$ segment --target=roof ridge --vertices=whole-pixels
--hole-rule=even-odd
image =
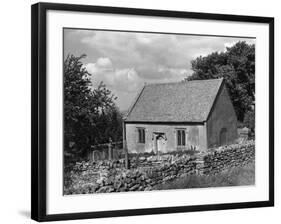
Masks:
[[[162,85],[175,84],[186,84],[192,82],[210,82],[219,80],[223,80],[222,76],[221,78],[207,79],[196,80],[184,81],[185,80],[175,82],[171,82],[155,83],[145,83],[144,86]]]
[[[195,80],[191,80],[187,82],[195,82],[198,81],[196,82],[201,81],[205,81],[205,82],[209,81],[222,80],[225,78],[221,77],[219,78],[207,79]]]

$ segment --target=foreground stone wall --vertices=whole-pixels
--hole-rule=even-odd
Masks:
[[[254,141],[248,141],[243,144],[236,144],[224,147],[219,148],[207,153],[207,154],[203,156],[203,161],[202,159],[200,160],[204,162],[202,167],[198,167],[199,172],[206,175],[215,174],[232,167],[241,167],[255,161],[255,146]]]
[[[146,156],[134,157],[130,159],[131,167],[130,171],[125,169],[125,161],[121,159],[112,161],[106,161],[88,162],[76,163],[69,173],[71,177],[71,184],[63,190],[65,194],[90,193],[120,192],[125,191],[141,191],[152,190],[154,186],[161,184],[186,175],[214,175],[226,169],[233,167],[243,166],[255,160],[255,146],[254,141],[249,141],[243,144],[237,144],[210,150],[210,151],[193,155],[183,154],[166,154],[159,156]]]

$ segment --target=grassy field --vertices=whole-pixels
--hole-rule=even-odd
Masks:
[[[221,173],[214,175],[205,176],[191,175],[162,184],[155,187],[155,190],[178,189],[195,188],[218,187],[228,186],[232,186],[255,185],[255,166],[253,162],[243,167],[238,167],[232,168],[226,171],[222,171]]]

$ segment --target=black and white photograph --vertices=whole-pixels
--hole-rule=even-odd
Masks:
[[[64,27],[63,32],[63,178],[63,195],[87,194],[170,190],[198,188],[255,186],[255,54],[256,38],[245,36],[227,36],[205,35],[190,33],[158,33],[138,31],[112,30]]]
[[[99,1],[95,0],[31,1],[12,0],[3,2],[1,9],[1,95],[1,184],[0,223],[18,223],[103,224],[179,224],[183,223],[210,224],[250,224],[279,223],[281,211],[281,199],[275,191],[281,187],[281,164],[277,161],[281,156],[281,116],[281,65],[280,61],[281,19],[280,8],[276,1],[254,1],[236,0],[232,2],[220,0],[209,0],[190,1],[113,0]]]
[[[157,9],[74,4],[39,3],[32,5],[31,78],[31,218],[37,221],[48,221],[116,217],[263,207],[274,206],[274,18],[251,15],[208,13],[169,8],[163,10]]]

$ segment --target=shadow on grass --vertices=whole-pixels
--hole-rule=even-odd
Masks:
[[[190,175],[171,181],[155,186],[155,190],[179,189],[194,188],[220,187],[230,186],[234,186],[253,185],[255,184],[255,166],[253,162],[243,167],[239,167],[231,168],[220,173],[215,175],[201,175],[203,176],[195,175]]]

